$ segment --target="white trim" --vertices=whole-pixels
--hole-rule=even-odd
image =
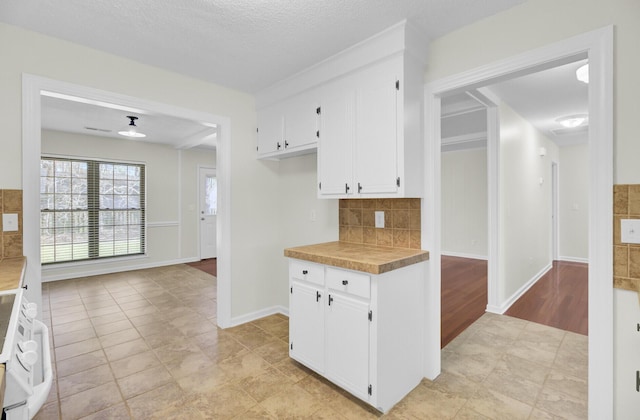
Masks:
[[[279,313],[288,316],[289,312],[287,308],[281,305],[277,305],[271,307],[262,309],[257,311],[242,315],[232,318],[231,322],[229,326],[232,327],[236,326],[250,322],[272,315]]]
[[[180,221],[160,221],[156,222],[147,222],[147,227],[149,228],[164,227],[175,227],[180,225]]]
[[[483,260],[487,261],[488,260],[488,256],[472,254],[453,252],[442,250],[441,252],[441,256],[446,256],[453,257],[470,259]]]
[[[22,79],[23,92],[22,103],[22,136],[23,182],[24,254],[29,262],[26,273],[29,283],[33,285],[27,292],[29,300],[41,305],[40,285],[41,279],[39,236],[39,163],[41,152],[41,92],[46,91],[115,104],[119,104],[163,114],[196,121],[209,126],[214,125],[219,127],[216,148],[219,203],[217,222],[217,242],[221,245],[218,251],[217,312],[217,324],[223,328],[230,326],[231,318],[231,191],[231,140],[230,119],[226,117],[115,93],[24,73]]]
[[[182,168],[182,149],[179,149],[177,154],[178,178],[177,183],[179,187],[178,190],[177,208],[178,222],[179,220],[178,229],[177,254],[180,257],[182,257],[182,243],[183,238],[182,234],[183,230],[182,221],[182,205],[183,201],[182,196],[182,187],[183,183]]]
[[[589,102],[590,127],[589,132],[589,163],[590,171],[589,194],[589,386],[588,410],[591,418],[613,418],[613,288],[611,282],[613,275],[612,243],[613,131],[613,25],[602,28],[430,83],[425,88],[425,133],[426,143],[425,152],[426,180],[422,239],[430,251],[432,262],[424,298],[435,295],[440,296],[440,249],[439,245],[440,235],[440,163],[433,150],[440,147],[440,96],[450,91],[475,88],[587,57],[590,65]],[[440,305],[427,306],[425,343],[440,343],[439,329],[434,328],[435,320],[440,321]],[[440,355],[425,347],[425,372],[440,374]],[[493,246],[490,238],[489,269],[494,262],[492,258]],[[490,210],[490,222],[493,218],[495,209]],[[493,291],[489,288],[489,300]],[[492,231],[496,227],[489,224]]]
[[[43,273],[42,282],[50,282],[99,275],[109,274],[136,270],[153,268],[179,264],[184,264],[199,261],[197,258],[190,257],[192,258],[184,258],[151,263],[133,265],[104,267],[99,269],[82,271],[71,273],[57,274],[53,273],[49,274],[50,271],[54,271],[58,267],[54,267],[43,269]],[[86,263],[87,268],[91,266]],[[97,261],[93,261],[94,266]],[[116,262],[111,260],[107,262]]]
[[[572,262],[589,264],[589,258],[577,257],[564,256],[560,256],[556,259],[559,261]]]
[[[551,263],[543,268],[513,294],[503,302],[502,302],[500,306],[487,305],[486,311],[489,312],[499,314],[503,314],[539,280],[553,267]]]

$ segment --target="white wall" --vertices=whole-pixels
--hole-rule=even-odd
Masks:
[[[441,167],[442,173],[441,183],[442,209],[442,253],[446,255],[486,259],[488,251],[488,207],[487,152],[486,148],[446,152],[442,153]]]
[[[228,117],[230,121],[231,188],[230,219],[231,239],[230,260],[231,312],[232,320],[276,306],[281,302],[287,290],[280,290],[278,283],[287,273],[269,256],[276,255],[282,259],[281,227],[279,221],[281,208],[278,163],[265,164],[256,160],[256,115],[254,98],[248,94],[191,78],[133,61],[8,25],[0,23],[0,55],[2,62],[0,69],[0,123],[3,127],[2,148],[0,155],[0,189],[23,188],[22,175],[22,74],[26,73],[202,112]],[[296,196],[292,193],[288,198],[289,202],[296,202]],[[39,302],[39,295],[32,299]]]
[[[588,143],[579,145],[559,147],[559,259],[570,261],[588,261],[588,239],[589,235],[588,218],[589,160]]]
[[[499,251],[500,271],[499,302],[504,305],[512,303],[515,294],[549,268],[552,261],[551,254],[551,207],[552,203],[551,160],[559,158],[557,146],[503,102],[498,105],[500,124],[500,234]],[[547,148],[547,155],[542,157],[538,154],[541,147]]]
[[[197,165],[206,163],[215,167],[215,151],[191,150],[179,151],[172,147],[136,141],[111,139],[95,136],[42,130],[42,154],[105,159],[117,161],[132,161],[145,163],[146,188],[147,244],[146,257],[142,258],[138,257],[77,264],[65,264],[48,266],[43,269],[43,281],[71,278],[108,272],[198,260],[197,205]]]

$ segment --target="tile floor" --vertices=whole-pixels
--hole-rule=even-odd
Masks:
[[[390,412],[383,416],[287,357],[288,321],[285,316],[275,315],[227,330],[216,328],[216,278],[186,265],[173,266],[43,284],[43,316],[51,330],[55,377],[51,395],[35,419],[227,419],[277,419],[281,418],[360,419],[383,417],[394,419],[547,419],[568,418],[583,419],[587,417],[587,337],[510,317],[486,314],[443,349],[442,373],[435,382],[425,380]]]

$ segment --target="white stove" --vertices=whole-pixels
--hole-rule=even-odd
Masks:
[[[35,303],[28,302],[24,295],[24,290],[21,288],[0,293],[0,333],[5,338],[1,344],[0,363],[5,363],[5,390],[3,406],[3,412],[7,420],[28,420],[32,419],[47,399],[52,383],[52,370],[48,327],[36,318],[37,314],[37,307]]]

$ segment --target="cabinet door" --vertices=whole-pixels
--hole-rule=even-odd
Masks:
[[[349,297],[333,293],[330,290],[328,299],[326,320],[327,324],[326,343],[327,351],[326,374],[328,378],[360,398],[368,401],[369,373],[370,322],[368,318],[369,304]]]
[[[353,194],[355,191],[352,185],[352,152],[354,133],[354,117],[355,94],[353,90],[346,91],[339,89],[335,89],[323,99],[321,104],[320,123],[320,134],[318,150],[318,169],[319,197],[343,197]]]
[[[397,182],[397,124],[404,121],[397,121],[398,104],[395,72],[388,66],[379,66],[368,72],[357,92],[356,103],[356,131],[355,150],[354,183],[360,194],[393,193],[398,191]]]
[[[272,153],[284,149],[283,140],[284,120],[281,105],[276,105],[261,109],[258,113],[258,131],[257,136],[258,142],[258,155],[262,155]]]
[[[298,361],[320,373],[324,372],[325,361],[324,336],[324,305],[325,299],[323,290],[294,280],[291,284],[290,299],[290,356]]]
[[[318,122],[317,104],[305,94],[286,103],[284,137],[284,144],[285,150],[308,145],[317,142]]]

